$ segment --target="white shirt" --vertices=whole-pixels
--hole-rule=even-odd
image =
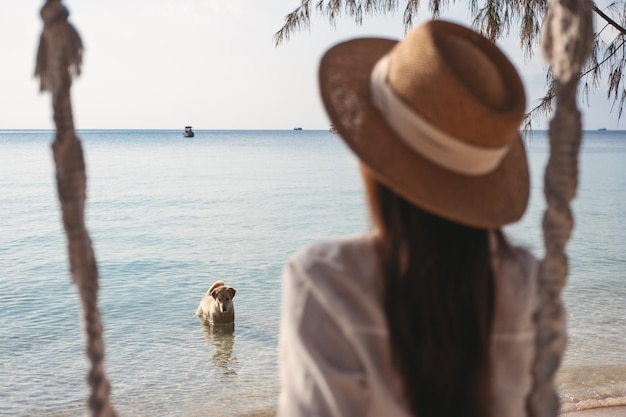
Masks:
[[[366,234],[311,246],[300,251],[290,259],[283,274],[283,297],[279,360],[281,385],[278,413],[280,417],[316,416],[331,417],[366,416],[411,417],[403,392],[403,381],[393,366],[387,326],[381,299],[383,281],[380,272],[372,235]],[[496,290],[491,353],[492,383],[492,416],[525,417],[525,402],[531,387],[531,367],[534,356],[535,333],[532,316],[538,305],[537,288],[537,261],[525,249],[513,248],[514,259],[501,259],[492,255]]]

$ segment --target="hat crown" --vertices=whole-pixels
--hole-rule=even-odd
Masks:
[[[445,21],[433,21],[422,25],[395,46],[390,53],[388,80],[394,91],[418,114],[436,127],[463,142],[481,147],[498,147],[506,145],[517,136],[519,125],[524,115],[526,105],[524,91],[519,75],[510,62],[494,44],[472,30]]]

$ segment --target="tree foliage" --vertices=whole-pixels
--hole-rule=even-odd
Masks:
[[[580,83],[583,98],[588,102],[589,94],[597,89],[604,78],[606,82],[607,98],[616,110],[620,120],[626,103],[626,90],[623,79],[626,68],[626,0],[616,0],[603,9],[598,8],[595,3],[591,2],[593,10],[598,18],[592,53],[580,76]],[[542,24],[548,5],[548,0],[467,0],[468,7],[472,17],[472,26],[494,42],[508,35],[514,30],[519,34],[520,47],[530,59],[538,47]],[[333,27],[341,17],[348,17],[361,26],[364,17],[396,13],[403,4],[402,23],[406,32],[410,30],[423,4],[420,0],[340,0],[301,0],[301,4],[285,17],[285,24],[274,34],[274,41],[277,46],[287,41],[297,32],[310,29],[311,15],[315,13],[327,19]],[[525,129],[531,128],[533,119],[551,112],[554,98],[554,88],[552,75],[549,70],[546,76],[546,93],[528,113],[525,120]],[[441,17],[442,11],[458,0],[430,0],[426,6],[427,12],[434,18]]]

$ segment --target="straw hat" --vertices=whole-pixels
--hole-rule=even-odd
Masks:
[[[444,21],[431,21],[417,27],[400,42],[376,38],[356,39],[339,44],[327,51],[320,64],[319,76],[322,99],[332,122],[343,139],[378,180],[417,206],[447,219],[478,228],[496,228],[519,219],[525,211],[529,193],[529,177],[526,156],[519,129],[525,110],[525,94],[519,75],[511,63],[492,42],[468,28]]]

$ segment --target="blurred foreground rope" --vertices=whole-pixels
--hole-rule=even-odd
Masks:
[[[581,114],[577,108],[576,99],[579,73],[591,51],[593,33],[591,1],[587,0],[551,0],[543,26],[542,40],[544,56],[550,64],[555,77],[556,93],[556,110],[549,126],[550,154],[545,174],[544,193],[548,204],[543,220],[544,239],[546,251],[545,258],[541,261],[539,287],[540,309],[536,318],[538,326],[535,361],[532,372],[534,384],[528,403],[529,415],[533,417],[556,417],[559,413],[559,400],[555,388],[554,380],[565,350],[566,338],[565,313],[560,294],[566,282],[568,271],[568,263],[565,248],[573,227],[573,218],[569,203],[575,197],[578,180],[578,154],[581,142]]]
[[[86,196],[86,180],[85,167],[81,143],[75,133],[70,98],[70,89],[73,76],[79,75],[83,49],[81,39],[77,32],[67,21],[69,13],[59,0],[47,0],[41,10],[41,15],[44,22],[44,27],[40,40],[35,73],[41,79],[41,90],[51,92],[56,134],[52,147],[55,161],[58,193],[63,215],[63,221],[68,240],[68,249],[72,279],[77,286],[81,297],[87,335],[87,355],[91,363],[88,380],[92,390],[89,402],[93,417],[112,417],[116,415],[109,400],[110,386],[104,372],[104,346],[100,313],[97,305],[98,273],[92,245],[84,223],[84,211]]]

